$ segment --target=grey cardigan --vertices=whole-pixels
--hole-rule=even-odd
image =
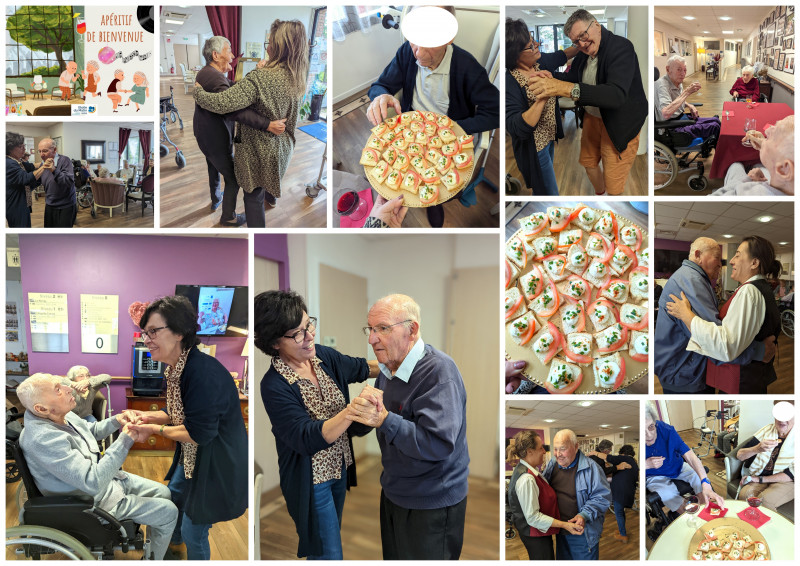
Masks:
[[[126,496],[120,480],[128,476],[120,468],[133,444],[133,439],[123,432],[102,456],[96,440],[104,438],[121,427],[116,418],[106,419],[97,423],[89,423],[71,412],[66,415],[66,425],[60,425],[50,420],[36,416],[30,411],[25,412],[24,427],[20,437],[20,443],[32,475],[37,486],[44,495],[89,495],[93,497],[95,505],[107,511],[112,509]]]

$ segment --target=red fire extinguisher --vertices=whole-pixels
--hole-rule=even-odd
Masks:
[[[175,70],[174,71],[174,66],[175,65],[171,66],[170,71],[171,74],[174,74]]]

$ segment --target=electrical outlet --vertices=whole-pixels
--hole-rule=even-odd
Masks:
[[[323,345],[326,346],[333,348],[336,348],[336,337],[334,336],[324,336],[323,339]]]

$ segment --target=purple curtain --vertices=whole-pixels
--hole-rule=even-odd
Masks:
[[[222,36],[229,40],[235,58],[232,64],[233,69],[228,74],[228,78],[233,82],[235,75],[235,70],[238,59],[244,54],[241,50],[241,6],[206,6],[207,14],[214,35]]]
[[[131,133],[131,129],[127,128],[119,128],[119,144],[118,151],[120,158],[124,151],[128,143],[129,138]]]
[[[139,130],[139,138],[141,147],[144,154],[144,163],[142,173],[143,177],[145,175],[149,167],[150,161],[150,146],[151,130]]]

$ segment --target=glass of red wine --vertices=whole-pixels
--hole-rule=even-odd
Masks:
[[[700,510],[700,505],[698,495],[690,495],[685,498],[685,511],[689,518],[687,520],[687,526],[693,529],[699,528],[700,524],[696,517]]]
[[[751,496],[747,498],[747,502],[749,506],[748,510],[746,512],[747,516],[752,520],[758,520],[760,517],[760,512],[756,509],[762,505],[762,498],[755,496]]]
[[[346,189],[339,192],[337,196],[337,213],[342,216],[347,216],[352,221],[357,222],[364,219],[369,212],[369,205],[367,201],[360,197],[357,191],[352,189]]]

